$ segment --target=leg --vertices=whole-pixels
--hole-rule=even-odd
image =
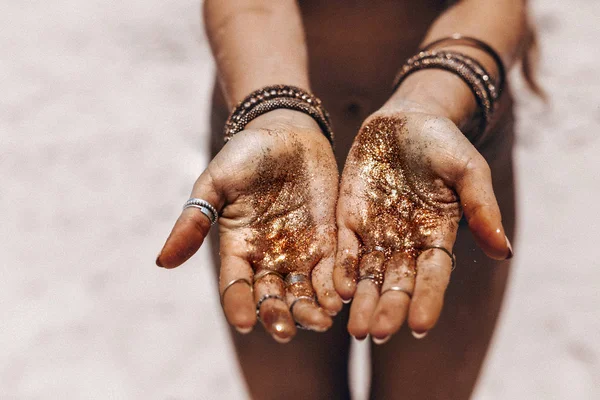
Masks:
[[[327,333],[317,333],[305,331],[299,331],[296,337],[288,344],[277,344],[259,323],[250,334],[242,335],[231,328],[230,332],[240,365],[251,396],[256,399],[280,399],[284,397],[288,399],[348,399],[350,396],[347,376],[350,339],[345,327],[347,308],[335,318],[333,327]],[[217,107],[213,109],[211,150],[213,155],[223,146],[222,129],[227,114],[222,107]],[[217,230],[213,229],[210,236],[210,241],[215,265],[218,265],[219,255],[219,244]],[[213,103],[220,104],[218,97]]]
[[[457,258],[457,266],[452,275],[441,317],[434,329],[423,340],[415,340],[406,326],[386,344],[372,347],[372,378],[371,399],[468,399],[472,393],[489,345],[500,309],[509,272],[510,261],[495,261],[487,258],[474,242],[466,224],[462,222],[454,250]],[[493,135],[495,143],[489,143],[482,152],[492,167],[495,192],[500,205],[507,234],[512,239],[514,230],[514,200],[511,152],[512,144],[512,124],[509,120],[503,132],[497,132]]]

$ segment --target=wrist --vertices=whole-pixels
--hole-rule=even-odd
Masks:
[[[321,131],[321,130],[316,120],[311,117],[311,116],[299,111],[281,108],[270,111],[255,118],[246,125],[246,129],[272,129],[275,127],[292,127],[304,130]]]
[[[389,100],[387,105],[396,109],[400,107],[419,108],[413,111],[426,112],[445,117],[451,120],[461,129],[470,129],[473,125],[471,123],[480,110],[475,96],[470,86],[455,73],[442,69],[432,68],[417,71],[405,77],[401,84]],[[492,76],[498,76],[500,72],[494,58],[480,48],[457,44],[452,46],[444,46],[444,50],[454,51],[478,61]]]
[[[261,116],[268,114],[269,115],[250,126],[257,127],[264,124],[283,123],[283,125],[293,125],[297,128],[304,127],[313,130],[315,122],[324,135],[333,145],[333,133],[329,116],[323,107],[320,100],[311,93],[301,88],[287,85],[272,85],[255,90],[244,98],[232,111],[226,122],[224,130],[225,142],[229,140],[237,133],[245,129],[249,123]],[[280,110],[292,110],[307,115],[302,117],[296,113],[285,112]],[[280,111],[275,113],[272,111]]]
[[[448,71],[433,69],[426,69],[414,73],[408,76],[383,107],[397,110],[428,113],[447,118],[454,122],[459,128],[468,124],[473,118],[477,111],[477,102],[469,87],[457,76]]]

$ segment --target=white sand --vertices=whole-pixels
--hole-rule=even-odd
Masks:
[[[198,1],[25,1],[0,2],[0,272],[0,398],[239,399],[246,398],[226,336],[206,251],[202,249],[190,264],[174,272],[155,268],[152,262],[196,176],[208,162],[201,148],[206,142],[208,101],[213,67],[198,16]],[[551,94],[552,104],[546,108],[527,93],[519,93],[520,117],[517,152],[520,227],[516,244],[515,268],[500,326],[475,399],[600,399],[600,344],[598,242],[599,216],[595,196],[600,194],[597,156],[600,152],[600,75],[598,71],[600,4],[597,0],[538,0],[533,3],[544,50],[541,80]]]

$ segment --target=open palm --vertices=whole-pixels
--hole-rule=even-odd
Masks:
[[[259,316],[266,329],[277,341],[286,342],[296,334],[295,323],[306,328],[321,331],[328,329],[332,322],[329,314],[335,314],[341,307],[341,300],[334,289],[331,277],[334,263],[336,236],[334,213],[338,178],[337,168],[331,147],[314,121],[305,115],[299,114],[282,122],[267,115],[257,118],[243,131],[239,133],[220,151],[194,185],[192,196],[207,200],[221,210],[219,225],[221,265],[220,280],[221,294],[226,289],[222,300],[227,320],[241,332],[249,331],[255,323],[257,316],[256,307],[259,302]],[[198,209],[188,208],[183,211],[157,261],[164,267],[171,268],[179,265],[196,252],[210,229],[209,220]],[[319,302],[313,301],[316,293]]]
[[[353,298],[348,329],[355,337],[364,337],[370,333],[375,339],[384,340],[397,331],[406,319],[414,332],[422,333],[434,327],[442,308],[443,298],[455,261],[452,252],[460,219],[464,211],[472,231],[483,250],[494,258],[505,259],[508,250],[498,207],[492,189],[489,169],[484,159],[451,121],[428,114],[379,112],[366,121],[356,138],[347,160],[343,174],[337,211],[337,221],[339,230],[338,249],[334,280],[337,290],[344,299]]]

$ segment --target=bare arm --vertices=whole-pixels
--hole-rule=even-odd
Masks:
[[[463,212],[478,244],[487,255],[500,261],[512,257],[512,248],[503,228],[500,210],[495,197],[488,164],[464,134],[477,108],[475,97],[467,84],[451,72],[435,69],[425,69],[408,76],[385,105],[366,120],[356,138],[348,156],[342,176],[337,214],[338,236],[338,250],[334,279],[337,290],[344,299],[353,298],[348,326],[349,332],[357,338],[369,335],[384,342],[406,321],[419,338],[435,326],[442,309],[445,293],[455,261],[451,253]],[[442,14],[433,24],[422,45],[456,33],[474,37],[491,45],[500,55],[507,69],[512,66],[520,52],[520,44],[526,32],[525,0],[464,0]],[[492,75],[497,76],[498,71],[493,59],[484,52],[467,46],[457,46],[452,49],[479,60]]]
[[[257,321],[257,314],[267,331],[279,342],[288,342],[296,334],[296,323],[308,329],[324,331],[332,325],[331,315],[341,310],[342,304],[333,287],[332,274],[335,245],[335,201],[337,197],[338,171],[331,147],[315,120],[307,114],[287,109],[275,109],[253,119],[224,146],[196,181],[190,197],[203,200],[214,206],[219,214],[219,226],[221,267],[219,280],[222,305],[228,321],[242,333],[248,333]],[[267,85],[282,84],[298,86],[308,91],[307,55],[300,16],[296,3],[290,0],[206,0],[205,5],[205,24],[216,61],[220,79],[228,104],[232,107],[253,91]],[[212,223],[201,210],[193,207],[183,210],[157,259],[157,265],[166,268],[175,268],[191,257],[202,244]],[[295,280],[285,286],[282,278],[287,276]]]
[[[253,90],[271,84],[285,84],[299,86],[309,91],[307,52],[301,17],[296,1],[292,0],[206,0],[204,7],[205,26],[217,65],[220,82],[229,106],[233,106]]]
[[[507,71],[511,68],[521,55],[521,44],[527,32],[525,0],[464,0],[451,7],[434,22],[422,44],[426,45],[438,39],[458,33],[480,39],[492,46],[502,59]],[[394,105],[407,100],[421,104],[427,104],[438,115],[447,117],[460,127],[469,121],[476,109],[476,101],[468,86],[458,77],[452,73],[440,70],[424,70],[409,76],[391,98],[390,103]],[[495,63],[485,52],[468,46],[453,46],[451,48],[473,57],[479,61],[496,77],[498,73]]]

